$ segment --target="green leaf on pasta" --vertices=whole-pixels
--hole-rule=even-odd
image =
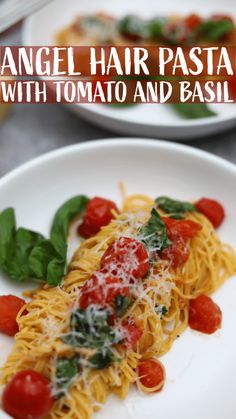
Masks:
[[[160,251],[171,245],[171,242],[168,237],[167,232],[166,226],[164,222],[161,218],[158,212],[153,208],[151,212],[151,216],[147,223],[142,227],[140,231],[139,236],[141,240],[147,247],[151,251]]]

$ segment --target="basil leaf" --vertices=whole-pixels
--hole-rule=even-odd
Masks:
[[[30,253],[28,263],[35,278],[40,279],[45,278],[48,284],[57,286],[59,284],[64,274],[65,264],[65,260],[61,258],[50,240],[44,240],[34,247]],[[60,269],[57,268],[60,260]]]
[[[59,258],[53,258],[49,263],[47,269],[47,283],[51,285],[55,286],[59,285],[65,273],[66,261]]]
[[[115,298],[115,310],[118,317],[123,317],[123,316],[131,305],[132,304],[132,300],[128,297],[121,295],[117,295]]]
[[[196,207],[192,204],[188,202],[174,200],[170,198],[163,196],[156,198],[155,203],[157,204],[157,208],[159,208],[166,212],[166,213],[171,214],[171,217],[177,219],[182,219],[184,214],[187,212],[190,212],[197,211]]]
[[[35,274],[34,270],[32,270],[29,264],[29,258],[33,248],[44,240],[44,237],[40,234],[23,228],[19,228],[16,232],[13,241],[12,246],[12,250],[9,254],[5,265],[6,269],[6,273],[12,278],[17,280],[22,281],[26,280],[31,277],[38,278]]]
[[[16,225],[14,209],[9,208],[0,213],[0,268],[13,279],[20,281],[31,279],[36,279],[45,281],[49,284],[55,286],[59,284],[65,272],[67,251],[67,237],[69,224],[76,215],[80,215],[84,210],[89,200],[87,197],[81,195],[73,198],[60,207],[55,216],[51,231],[51,240],[47,239],[39,233],[23,228],[16,229]]]
[[[85,209],[90,199],[83,195],[79,195],[72,198],[64,203],[57,211],[54,217],[50,235],[51,239],[50,241],[51,245],[50,258],[47,265],[47,271],[46,278],[48,283],[55,286],[59,284],[62,278],[65,273],[66,266],[67,250],[68,247],[67,242],[67,238],[69,226],[70,222],[77,216],[81,215]],[[44,243],[36,250],[36,255],[42,255],[45,251],[45,247],[48,244]]]
[[[117,333],[115,329],[108,324],[108,319],[111,313],[109,309],[102,309],[96,305],[92,305],[85,309],[79,309],[72,312],[70,324],[70,332],[69,332],[61,337],[62,341],[68,345],[76,347],[91,348],[104,348],[104,346],[110,347],[112,345],[121,341],[123,338],[120,333]]]
[[[167,21],[165,18],[161,18],[157,17],[158,18],[154,18],[149,21],[149,26],[150,36],[156,38],[160,38],[164,36],[165,28]]]
[[[167,308],[164,306],[163,305],[161,313],[163,317],[164,316],[168,313],[168,312]]]
[[[1,251],[0,264],[2,270],[13,279],[19,281],[23,281],[33,277],[34,278],[38,278],[29,264],[29,258],[33,248],[44,240],[45,240],[41,234],[22,228],[17,229],[16,231],[14,209],[7,209],[0,214],[0,247]]]
[[[70,384],[72,384],[73,380],[80,370],[79,359],[81,358],[77,355],[76,355],[71,358],[59,358],[57,361],[55,377],[55,389],[56,397],[59,398],[65,395]]]
[[[103,369],[109,367],[111,364],[120,360],[121,359],[117,357],[110,351],[100,351],[102,352],[98,352],[94,355],[89,358],[89,367],[92,368],[99,369]]]
[[[1,213],[0,214],[0,265],[4,264],[7,259],[8,256],[11,251],[12,245],[12,241],[14,234],[15,236],[16,228],[16,224],[14,211],[12,208],[8,208]]]
[[[172,213],[174,214],[170,214],[169,217],[170,218],[177,220],[183,220],[184,218],[184,214],[182,213]]]
[[[66,257],[67,249],[67,236],[68,232],[69,224],[76,216],[80,215],[85,209],[89,201],[89,200],[86,196],[80,195],[81,196],[76,196],[72,198],[66,202],[59,208],[54,217],[53,223],[52,225],[50,237],[53,244],[58,253],[64,258]]]
[[[189,119],[197,119],[207,117],[211,117],[216,115],[216,113],[209,108],[206,103],[174,103],[176,104],[171,104],[172,108],[181,116],[184,118]]]
[[[156,312],[160,314],[161,314],[161,318],[166,315],[167,315],[168,311],[169,310],[165,307],[167,306],[162,305],[158,305],[155,309]]]
[[[230,20],[223,18],[219,20],[207,20],[203,22],[200,26],[198,30],[198,33],[203,36],[208,40],[212,41],[216,41],[221,39],[226,35],[232,30],[234,29],[234,25],[232,21],[231,23]]]
[[[161,218],[158,212],[153,208],[151,212],[151,217],[147,223],[141,228],[139,235],[142,242],[151,250],[156,251],[160,251],[170,246],[172,242],[168,238],[166,226],[164,222]]]

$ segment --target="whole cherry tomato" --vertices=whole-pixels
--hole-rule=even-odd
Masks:
[[[17,315],[20,310],[26,303],[24,300],[16,296],[12,295],[2,295],[4,296],[0,296],[0,332],[4,333],[10,336],[14,336],[19,330],[18,323],[17,325],[16,319]],[[26,309],[23,314],[27,314],[27,313]]]
[[[212,299],[208,296],[204,295],[199,295],[196,299],[190,300],[189,307],[189,326],[193,329],[197,330],[203,333],[210,334],[214,333],[221,325],[222,318],[222,314],[220,309],[218,305],[214,303]]]
[[[15,375],[7,385],[3,393],[2,400],[3,409],[15,419],[38,419],[48,414],[53,404],[54,400],[51,394],[50,383],[43,375],[33,370],[24,370],[15,374]]]
[[[114,217],[112,210],[113,210],[119,213],[119,211],[115,203],[112,201],[98,197],[94,197],[96,198],[91,199],[87,206],[83,220],[83,223],[79,226],[78,231],[79,235],[85,238],[89,238],[93,236],[99,232],[102,227],[108,225]]]
[[[139,380],[143,386],[144,386],[151,389],[152,388],[159,387],[154,391],[157,392],[161,391],[164,385],[165,379],[165,371],[161,363],[158,361],[154,359],[148,359],[150,360],[146,360],[139,362],[137,370],[139,378]]]
[[[225,212],[223,207],[218,201],[206,198],[201,199],[195,203],[196,208],[209,219],[215,228],[219,227],[222,223],[225,217]]]

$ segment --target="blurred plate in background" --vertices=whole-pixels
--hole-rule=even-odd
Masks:
[[[93,14],[101,11],[119,17],[129,14],[136,14],[145,18],[177,14],[185,16],[190,13],[197,13],[206,17],[212,14],[228,14],[236,18],[235,0],[207,0],[170,0],[166,2],[156,2],[156,0],[141,1],[131,0],[114,0],[109,2],[105,0],[66,0],[56,0],[26,20],[24,29],[23,40],[25,45],[55,45],[55,36],[57,32],[71,23],[78,14]],[[117,108],[113,106],[94,104],[72,104],[67,106],[73,111],[84,118],[100,126],[125,134],[166,138],[174,140],[182,139],[189,140],[222,131],[236,124],[236,104],[210,104],[211,109],[217,111],[217,116],[207,118],[186,120],[178,116],[169,105],[143,104],[132,107]]]

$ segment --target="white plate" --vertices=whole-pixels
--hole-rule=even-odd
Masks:
[[[132,135],[157,137],[171,139],[183,139],[190,140],[194,138],[222,131],[236,124],[236,104],[212,104],[211,108],[217,112],[218,116],[196,120],[188,120],[180,118],[168,105],[148,104],[143,104],[128,108],[121,109],[97,104],[75,104],[67,106],[73,111],[88,120],[99,125],[121,133]],[[145,1],[139,0],[114,0],[110,1],[104,0],[67,0],[65,5],[65,0],[56,0],[28,19],[25,24],[23,40],[25,45],[55,45],[55,35],[59,30],[67,25],[79,14],[87,14],[99,11],[105,11],[119,17],[129,13],[135,13],[144,17],[150,17],[158,15],[181,14],[185,15],[194,12],[207,16],[213,13],[227,13],[236,17],[235,8],[235,0],[191,0],[171,0],[159,2],[152,0]]]
[[[228,216],[219,232],[222,239],[236,247],[236,218],[235,214],[236,202],[235,188],[236,180],[236,167],[220,158],[192,148],[172,143],[142,139],[115,139],[81,144],[58,150],[38,158],[17,169],[0,180],[0,211],[10,205],[16,209],[18,224],[48,234],[51,220],[58,206],[71,196],[83,193],[89,196],[100,195],[120,202],[118,183],[121,179],[125,182],[129,193],[145,193],[154,197],[163,194],[184,199],[199,198],[203,196],[212,197],[221,201],[225,207]],[[154,419],[158,418],[169,419],[223,419],[235,419],[236,415],[235,391],[236,385],[236,365],[235,361],[236,345],[235,325],[236,321],[236,281],[233,277],[216,293],[214,298],[221,306],[223,313],[223,328],[211,337],[188,330],[176,341],[172,349],[163,359],[167,373],[167,381],[164,390],[158,394],[147,396],[141,395],[133,388],[125,402],[111,397],[100,412],[93,417],[97,419]],[[31,284],[19,287],[16,283],[0,276],[0,294],[11,293],[21,295],[22,289],[30,288]],[[12,344],[12,339],[0,335],[0,366],[4,362]]]

